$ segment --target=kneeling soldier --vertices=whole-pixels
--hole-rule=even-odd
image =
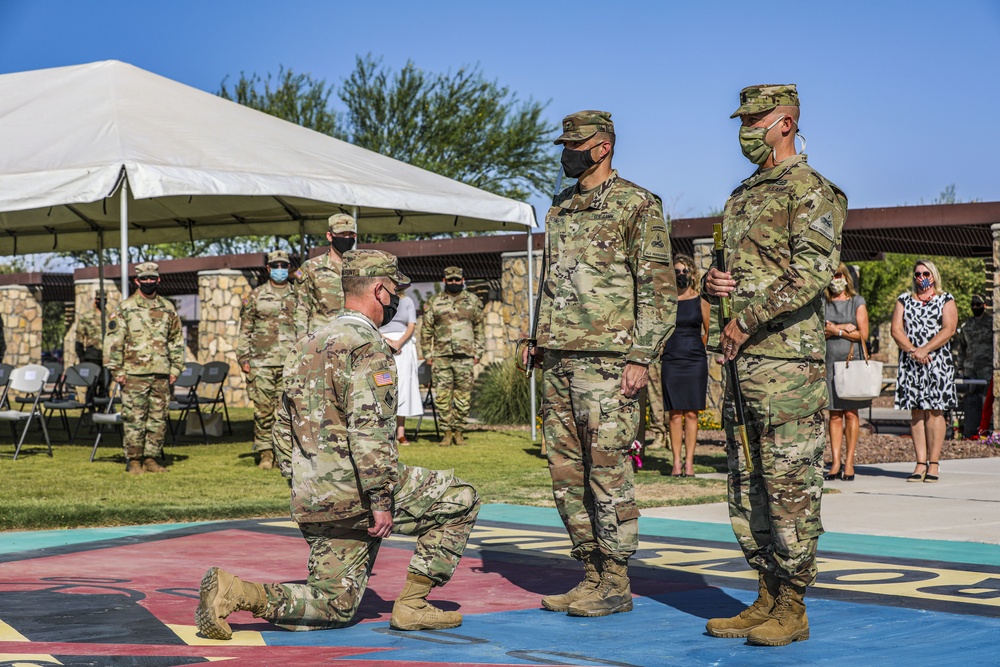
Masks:
[[[476,489],[447,472],[400,465],[395,442],[396,375],[392,352],[376,328],[392,319],[397,302],[396,287],[410,281],[398,271],[395,256],[373,249],[345,252],[343,275],[345,307],[331,323],[299,340],[286,360],[285,391],[276,426],[275,453],[283,475],[290,478],[292,492],[291,511],[310,547],[309,574],[306,584],[263,584],[247,582],[216,567],[210,568],[202,580],[196,619],[201,634],[212,639],[231,639],[231,629],[224,619],[234,611],[245,610],[289,630],[340,628],[350,622],[359,606],[382,539],[393,533],[417,536],[416,551],[410,562],[405,587],[393,606],[390,625],[399,630],[446,629],[461,625],[461,613],[441,611],[425,600],[432,587],[447,584],[458,564],[480,508]]]

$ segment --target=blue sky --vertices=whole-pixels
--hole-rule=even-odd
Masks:
[[[612,111],[619,136],[615,164],[622,175],[658,193],[674,217],[700,216],[721,207],[728,193],[753,170],[737,146],[737,121],[729,119],[741,87],[755,83],[797,83],[803,106],[801,124],[811,163],[847,192],[852,207],[889,206],[933,200],[947,185],[955,183],[959,199],[1000,200],[998,111],[1000,107],[1000,2],[993,0],[755,3],[722,1],[676,2],[505,1],[346,2],[233,0],[119,1],[0,0],[0,73],[118,59],[213,93],[228,74],[277,72],[280,65],[338,83],[353,69],[355,55],[372,53],[396,69],[408,60],[433,73],[478,64],[484,74],[527,98],[548,102],[547,115],[554,127],[564,114],[587,107]],[[543,215],[546,203],[540,196],[532,201]]]

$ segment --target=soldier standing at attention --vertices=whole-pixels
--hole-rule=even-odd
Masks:
[[[138,291],[122,302],[109,319],[106,347],[107,368],[122,390],[122,410],[124,434],[124,448],[128,473],[134,474],[167,472],[155,459],[162,456],[171,386],[183,370],[184,351],[180,320],[172,303],[157,293],[159,283],[158,264],[145,262],[136,266],[136,283]]]
[[[432,587],[445,585],[455,572],[481,504],[474,488],[448,472],[401,465],[394,440],[396,408],[396,373],[392,352],[376,327],[391,321],[398,302],[396,289],[409,280],[398,271],[396,257],[378,250],[357,250],[345,254],[343,277],[346,306],[330,325],[299,340],[288,357],[284,399],[277,421],[289,430],[287,438],[275,440],[280,470],[292,483],[291,512],[310,548],[308,580],[303,584],[262,584],[247,582],[219,568],[210,568],[202,580],[196,623],[204,637],[228,640],[232,635],[226,616],[241,609],[289,630],[306,630],[343,627],[351,621],[360,604],[382,539],[394,533],[416,536],[416,551],[409,564],[405,587],[393,607],[390,625],[399,630],[445,629],[460,626],[462,614],[438,609],[425,600]]]
[[[465,445],[464,436],[474,378],[473,367],[483,355],[485,343],[483,304],[477,296],[466,291],[462,267],[450,266],[444,269],[444,292],[433,295],[425,304],[420,337],[426,363],[431,366],[435,401],[439,421],[446,431],[440,446]]]
[[[277,250],[267,254],[267,271],[269,280],[255,289],[243,299],[240,317],[240,330],[237,351],[238,362],[247,379],[249,395],[254,405],[254,450],[259,456],[258,468],[271,469],[274,464],[272,432],[280,392],[284,360],[297,339],[295,319],[296,297],[294,289],[288,282],[290,261],[287,251]]]
[[[985,301],[981,295],[972,295],[970,302],[972,316],[966,320],[955,336],[954,350],[956,357],[956,367],[962,378],[989,380],[993,372],[993,325],[992,318],[985,314]],[[963,437],[968,438],[977,435],[986,391],[985,385],[974,386],[966,390],[963,402],[964,419],[963,426]]]
[[[556,144],[563,144],[562,165],[567,176],[579,180],[556,196],[546,218],[546,258],[537,332],[536,359],[544,363],[543,427],[555,502],[572,542],[571,556],[584,563],[585,580],[567,593],[542,598],[544,608],[577,616],[602,616],[633,609],[627,564],[637,548],[639,511],[636,505],[632,465],[627,453],[640,428],[639,393],[648,383],[648,365],[660,356],[664,342],[674,328],[677,299],[668,228],[658,196],[620,177],[611,164],[616,136],[609,112],[585,110],[565,117]]]
[[[81,314],[77,325],[75,349],[79,362],[91,362],[99,365],[103,364],[103,344],[101,318],[104,304],[98,294],[93,300],[94,308],[86,310]]]
[[[331,246],[328,252],[304,262],[295,273],[297,302],[296,313],[297,338],[301,338],[307,333],[315,331],[332,321],[344,304],[344,298],[341,283],[342,258],[344,253],[354,247],[356,240],[356,222],[353,216],[340,213],[329,217],[326,237]]]
[[[816,547],[823,530],[819,513],[823,481],[822,458],[826,437],[822,411],[827,404],[823,294],[840,262],[841,234],[848,210],[844,193],[807,164],[806,154],[796,154],[794,141],[798,130],[799,102],[795,85],[757,85],[741,90],[741,105],[731,117],[740,117],[739,141],[744,155],[759,168],[730,195],[723,212],[726,267],[713,266],[705,277],[706,291],[717,315],[720,296],[730,296],[733,318],[721,333],[715,324],[709,345],[722,352],[724,361],[737,360],[754,471],[749,475],[735,431],[731,386],[728,390],[724,413],[729,465],[728,493],[731,523],[749,565],[758,572],[759,595],[755,603],[735,617],[710,619],[706,630],[715,637],[746,637],[752,645],[784,645],[810,637],[803,594],[816,580]]]

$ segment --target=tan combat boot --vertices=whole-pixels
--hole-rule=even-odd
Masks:
[[[163,473],[168,472],[168,469],[162,466],[152,457],[146,457],[143,461],[142,466],[145,472],[156,473]]]
[[[390,627],[400,630],[448,629],[460,626],[463,620],[461,613],[442,611],[425,600],[433,585],[432,580],[425,576],[408,572],[406,582],[400,595],[394,603],[390,620]]]
[[[454,437],[454,433],[451,431],[446,431],[446,432],[439,446],[444,447],[452,446]]]
[[[653,440],[650,444],[645,446],[646,450],[667,449],[667,437],[665,432],[661,431],[657,431],[654,435]]]
[[[567,611],[570,605],[588,594],[598,586],[601,578],[600,571],[600,554],[594,550],[582,560],[585,572],[583,580],[567,593],[547,596],[542,599],[541,603],[544,608],[551,611],[563,612]]]
[[[131,474],[138,475],[143,474],[144,471],[142,463],[136,459],[130,459],[127,463],[126,473]]]
[[[747,640],[750,645],[780,646],[787,645],[794,641],[807,640],[809,636],[808,620],[804,601],[805,587],[795,586],[786,582],[781,582],[777,598],[768,620],[752,629]]]
[[[599,584],[585,596],[571,604],[567,610],[568,615],[573,616],[598,617],[632,610],[633,604],[627,568],[627,561],[618,561],[611,558],[603,557],[601,565],[601,578]]]
[[[258,468],[267,470],[274,468],[274,456],[272,450],[263,450],[260,456],[260,460],[258,464]]]
[[[231,627],[224,619],[236,611],[251,611],[257,616],[263,613],[267,604],[266,595],[261,584],[242,581],[240,578],[217,567],[212,567],[205,573],[200,586],[200,600],[195,616],[197,626],[203,636],[213,639],[231,639],[232,635]]]
[[[709,634],[716,637],[731,638],[746,637],[752,629],[768,620],[779,589],[780,579],[769,573],[759,573],[759,590],[758,597],[750,606],[735,617],[710,619],[706,625],[706,629]]]
[[[460,431],[456,431],[453,438],[455,446],[464,446],[467,444],[464,439],[464,434]]]

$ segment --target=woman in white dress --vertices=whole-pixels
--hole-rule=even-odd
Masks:
[[[379,329],[393,351],[397,372],[398,393],[397,412],[397,444],[403,446],[410,444],[405,436],[405,421],[407,417],[419,416],[423,414],[423,409],[418,380],[418,362],[416,348],[413,336],[416,323],[416,308],[413,300],[400,289],[396,291],[400,296],[399,306],[395,315],[389,323]]]

